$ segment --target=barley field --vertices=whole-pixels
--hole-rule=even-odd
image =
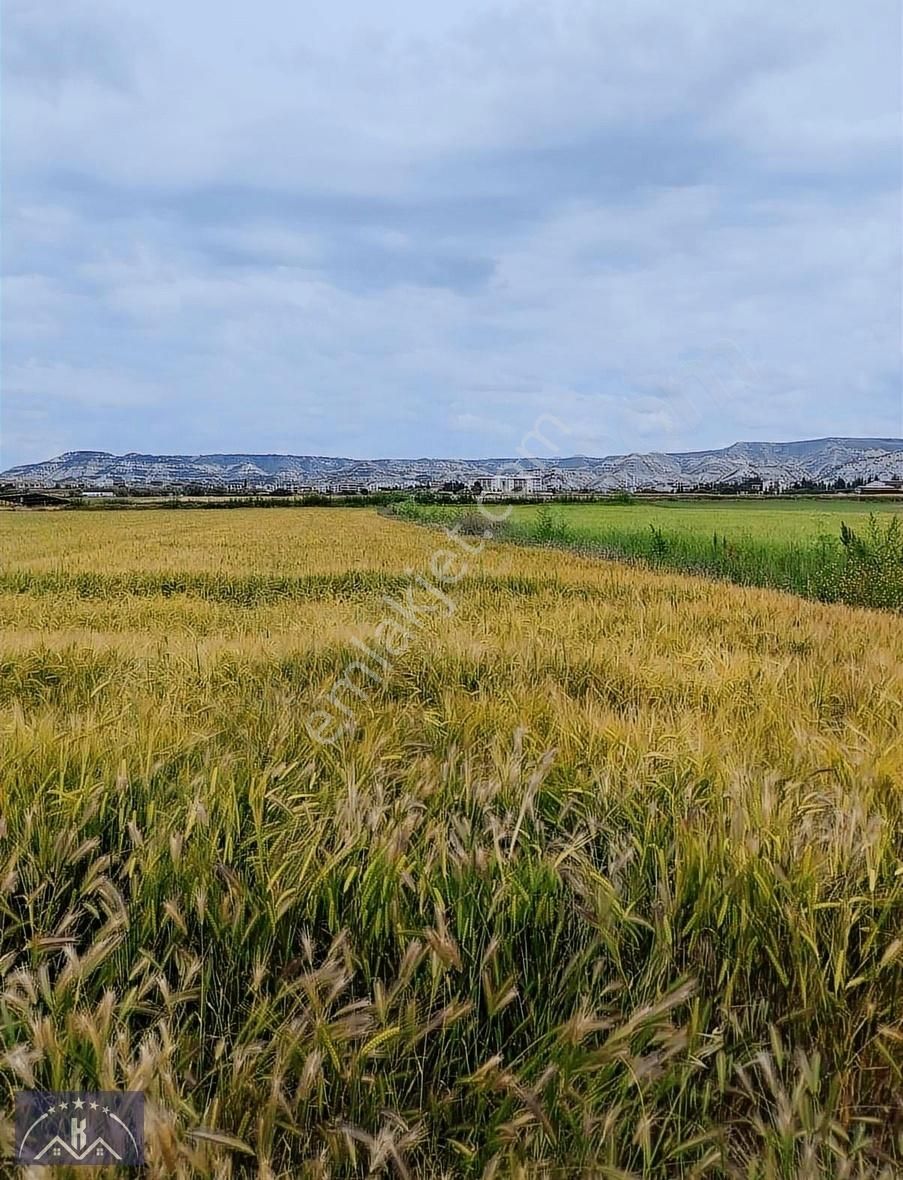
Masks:
[[[211,513],[5,513],[0,520],[0,1071],[8,1098],[20,1087],[145,1090],[150,1177],[637,1177],[742,1180],[903,1175],[903,618],[543,548],[453,536],[361,509],[268,509]],[[8,1101],[0,1147],[11,1149]]]

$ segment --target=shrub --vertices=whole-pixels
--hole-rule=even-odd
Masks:
[[[533,536],[537,541],[546,544],[567,542],[570,535],[570,530],[565,522],[554,515],[548,505],[543,505],[537,514],[536,521],[533,531]]]
[[[895,609],[903,608],[903,532],[899,516],[891,516],[883,524],[875,514],[870,514],[864,535],[859,534],[844,522],[841,526],[841,540],[844,560],[838,575],[837,597],[848,604]]]
[[[650,524],[651,536],[651,556],[656,560],[662,560],[667,556],[669,549],[668,541],[660,528]]]
[[[501,532],[503,528],[502,522],[495,521],[490,517],[477,512],[465,512],[456,518],[454,527],[460,535],[467,536],[489,537],[494,536]]]

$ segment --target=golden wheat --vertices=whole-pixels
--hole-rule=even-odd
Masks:
[[[895,1177],[903,1166],[903,803],[903,622],[899,618],[555,553],[490,544],[472,555],[441,608],[422,614],[406,648],[345,701],[356,729],[321,746],[307,724],[392,608],[418,574],[428,579],[443,535],[356,510],[268,510],[213,513],[5,514],[0,522],[0,680],[3,793],[0,839],[2,1072],[9,1093],[23,1086],[145,1089],[151,1176],[534,1176]]]

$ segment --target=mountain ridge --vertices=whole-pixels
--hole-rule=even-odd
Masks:
[[[903,438],[828,436],[824,438],[777,442],[741,440],[724,447],[682,452],[637,451],[597,457],[580,455],[555,458],[368,458],[270,453],[220,452],[193,455],[73,450],[41,462],[21,465],[0,472],[0,481],[20,485],[76,485],[90,489],[115,485],[146,486],[193,484],[221,487],[271,488],[277,486],[406,486],[530,473],[554,478],[564,490],[602,491],[628,487],[661,491],[715,484],[735,485],[757,480],[778,486],[810,481],[830,483],[840,480],[853,483],[875,478],[903,477]]]

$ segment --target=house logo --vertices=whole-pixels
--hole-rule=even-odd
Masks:
[[[144,1163],[144,1095],[136,1091],[114,1092],[57,1092],[19,1091],[16,1096],[16,1162],[33,1166],[111,1165],[137,1167]]]

